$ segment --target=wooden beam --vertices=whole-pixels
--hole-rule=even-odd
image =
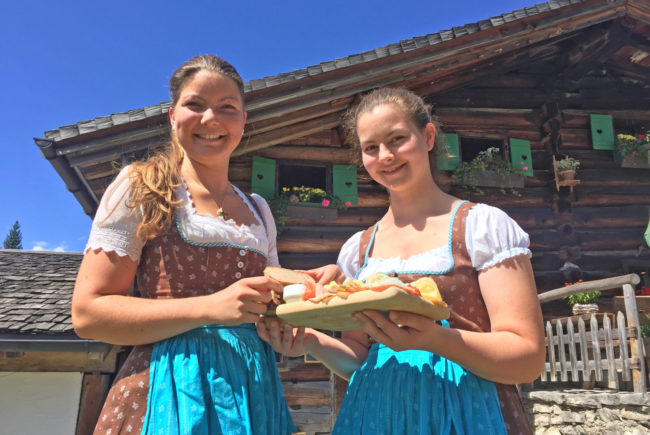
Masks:
[[[279,144],[283,142],[305,136],[317,132],[333,128],[339,125],[341,120],[341,113],[335,112],[325,116],[294,124],[287,126],[258,135],[248,136],[249,140],[241,143],[232,155],[237,156],[271,146]]]
[[[84,373],[82,384],[81,396],[76,431],[76,435],[84,435],[92,433],[98,420],[102,407],[111,383],[111,376],[94,372],[92,373]]]

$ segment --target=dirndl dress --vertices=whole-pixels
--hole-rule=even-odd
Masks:
[[[473,374],[458,364],[432,353],[418,350],[394,351],[383,344],[373,343],[369,349],[368,357],[351,378],[334,427],[333,435],[368,434],[496,434],[527,435],[532,433],[524,408],[515,386],[491,382]],[[442,322],[444,326],[480,332],[490,331],[490,320],[478,285],[478,273],[473,267],[465,241],[467,213],[475,204],[464,201],[454,211],[450,222],[448,244],[451,260],[449,269],[438,271],[390,270],[404,282],[411,282],[424,276],[433,278],[451,312],[450,320]],[[377,225],[367,229],[360,237],[358,246],[359,276],[368,263]]]

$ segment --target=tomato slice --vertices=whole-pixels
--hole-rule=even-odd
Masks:
[[[315,284],[310,282],[306,282],[305,285],[305,292],[303,293],[302,300],[308,300],[315,297],[316,295],[316,288]]]

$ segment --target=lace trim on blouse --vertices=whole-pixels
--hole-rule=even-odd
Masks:
[[[182,181],[177,190],[178,197],[181,201],[181,206],[176,213],[176,223],[181,235],[187,242],[205,246],[234,246],[245,249],[251,249],[267,256],[269,265],[279,265],[275,242],[276,233],[272,215],[266,202],[253,197],[264,216],[261,216],[243,192],[234,185],[233,188],[250,209],[259,224],[239,225],[232,219],[225,220],[221,217],[199,214],[195,209],[185,183]],[[145,242],[135,235],[142,215],[140,211],[128,208],[126,204],[130,187],[127,165],[120,173],[106,191],[101,201],[93,223],[85,251],[101,249],[106,252],[114,252],[122,257],[127,255],[134,261],[138,261]]]

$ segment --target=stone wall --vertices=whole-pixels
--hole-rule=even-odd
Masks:
[[[522,391],[521,395],[536,435],[575,434],[634,435],[641,434],[650,434],[650,393],[638,393],[607,390],[587,390],[561,390]]]

